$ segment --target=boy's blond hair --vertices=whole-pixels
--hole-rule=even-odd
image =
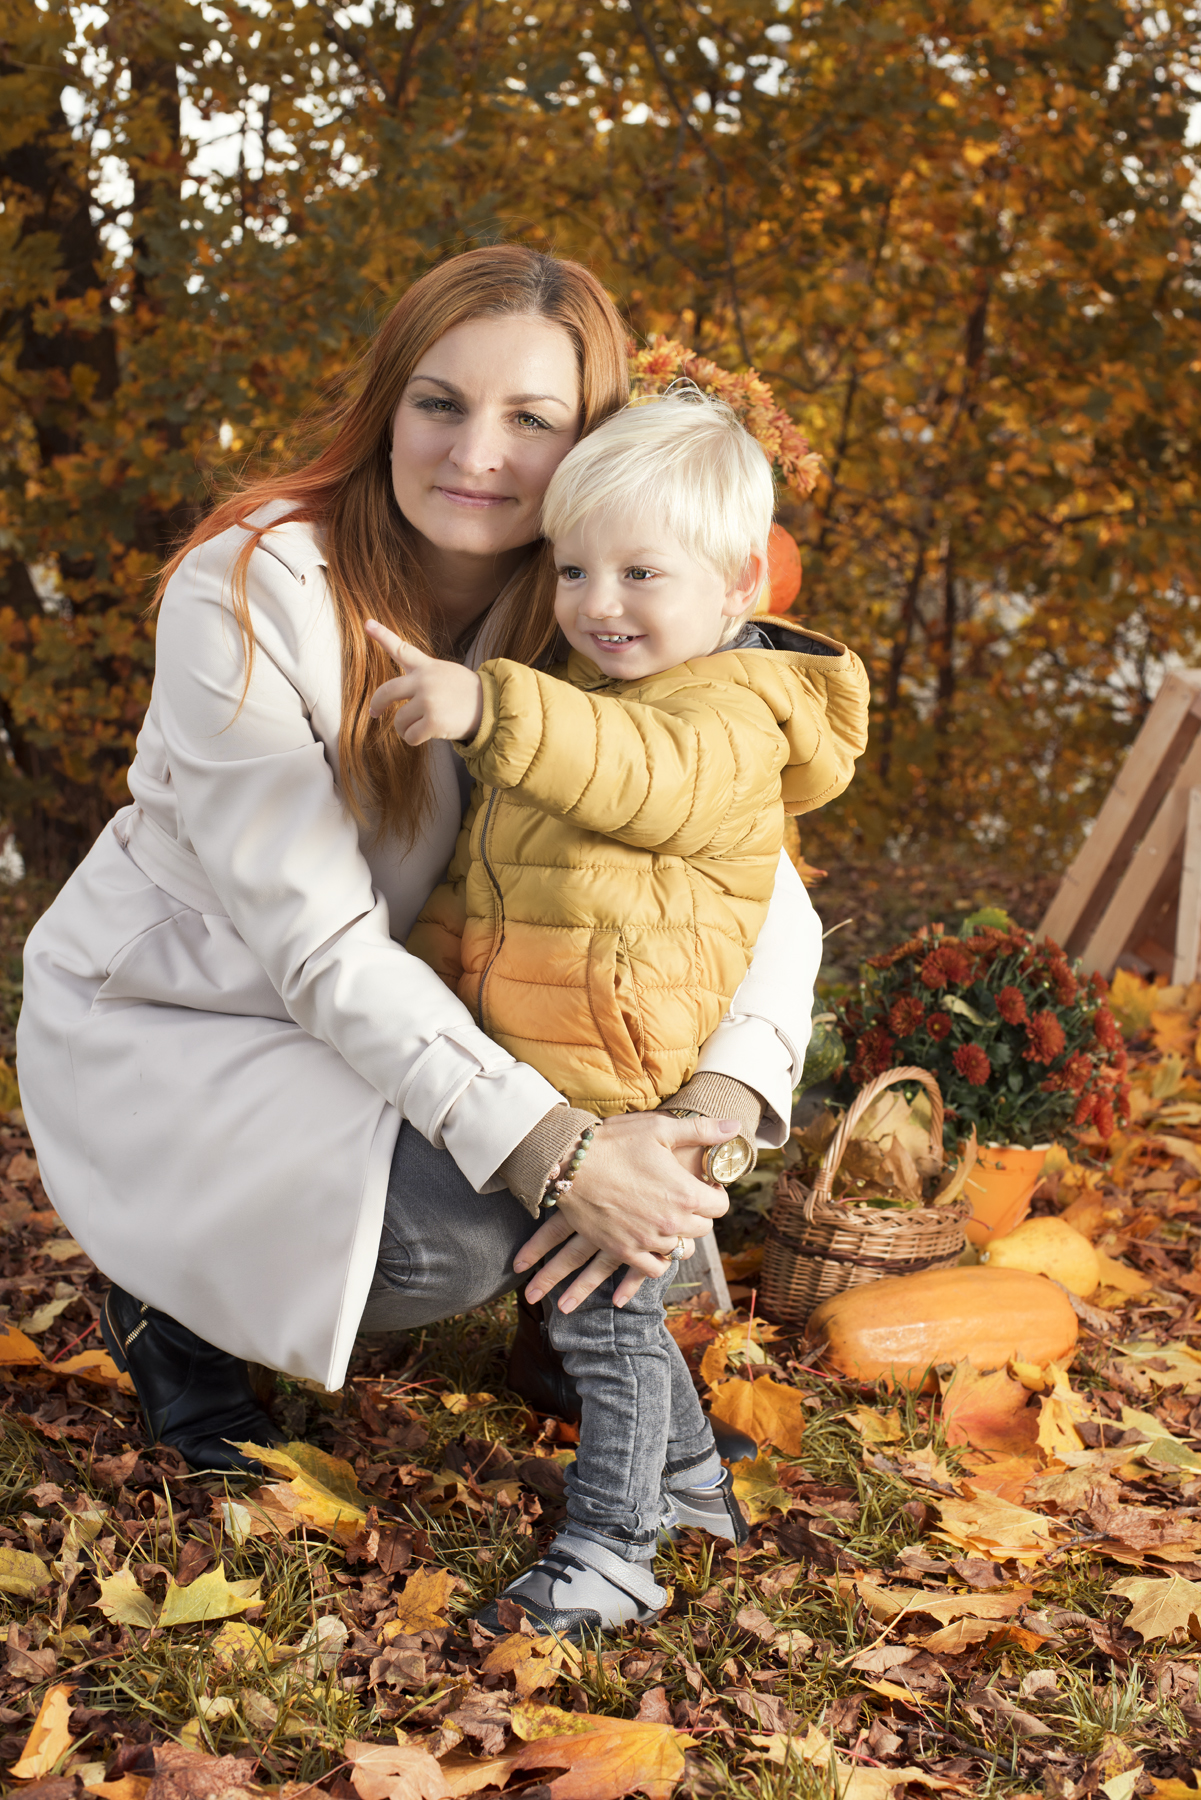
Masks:
[[[656,516],[693,559],[714,568],[730,583],[737,581],[754,550],[766,554],[775,501],[772,470],[763,451],[724,402],[708,398],[694,388],[638,402],[611,416],[573,447],[553,475],[543,504],[542,529],[553,543],[589,516],[628,508]]]

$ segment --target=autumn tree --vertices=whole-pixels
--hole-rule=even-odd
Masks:
[[[640,336],[665,331],[730,367],[758,367],[826,459],[813,503],[787,519],[805,543],[804,614],[863,650],[874,671],[873,742],[862,777],[814,831],[860,840],[985,839],[1011,854],[1060,858],[1095,807],[1168,659],[1197,657],[1198,229],[1186,135],[1199,58],[1189,9],[1080,0],[848,7],[837,0],[613,0],[276,6],[162,0],[95,11],[57,0],[0,4],[0,238],[5,268],[0,710],[11,756],[0,799],[34,865],[64,873],[118,803],[153,665],[148,586],[161,556],[229,465],[278,452],[294,419],[352,371],[373,319],[404,284],[447,253],[504,235],[582,257],[606,279]]]

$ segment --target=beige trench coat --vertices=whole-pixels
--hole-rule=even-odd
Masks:
[[[29,938],[17,1057],[22,1099],[49,1197],[79,1242],[108,1276],[229,1351],[335,1388],[341,1384],[376,1261],[391,1156],[402,1117],[449,1153],[478,1192],[496,1191],[503,1159],[561,1097],[541,1076],[494,1045],[434,973],[401,945],[450,859],[464,806],[457,759],[447,744],[433,745],[436,803],[424,838],[406,853],[357,829],[339,789],[340,649],[320,543],[307,525],[273,530],[250,559],[249,598],[258,649],[244,706],[242,643],[229,606],[229,570],[243,537],[234,529],[192,552],[172,579],[159,616],[154,689],[128,782],[134,800],[109,826]],[[740,1078],[767,1099],[763,1141],[783,1142],[790,1095],[806,1046],[821,929],[793,869],[785,862],[751,970],[699,1064]]]

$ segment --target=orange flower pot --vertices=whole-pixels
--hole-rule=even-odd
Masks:
[[[1044,1145],[1031,1149],[1008,1146],[985,1146],[980,1150],[978,1162],[966,1182],[965,1196],[972,1204],[973,1214],[964,1225],[968,1241],[980,1248],[1013,1230],[1027,1215],[1034,1192],[1039,1182],[1050,1146]]]

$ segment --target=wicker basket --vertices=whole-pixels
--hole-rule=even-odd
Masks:
[[[768,1229],[759,1293],[763,1314],[782,1324],[802,1326],[819,1302],[848,1288],[887,1277],[954,1266],[963,1251],[970,1203],[962,1197],[944,1205],[892,1211],[853,1205],[832,1197],[833,1180],[855,1128],[874,1099],[889,1086],[908,1081],[920,1082],[931,1094],[933,1139],[940,1143],[944,1111],[938,1083],[924,1070],[908,1067],[891,1069],[865,1086],[847,1111],[828,1148],[812,1190],[807,1189],[791,1171],[780,1176]]]

